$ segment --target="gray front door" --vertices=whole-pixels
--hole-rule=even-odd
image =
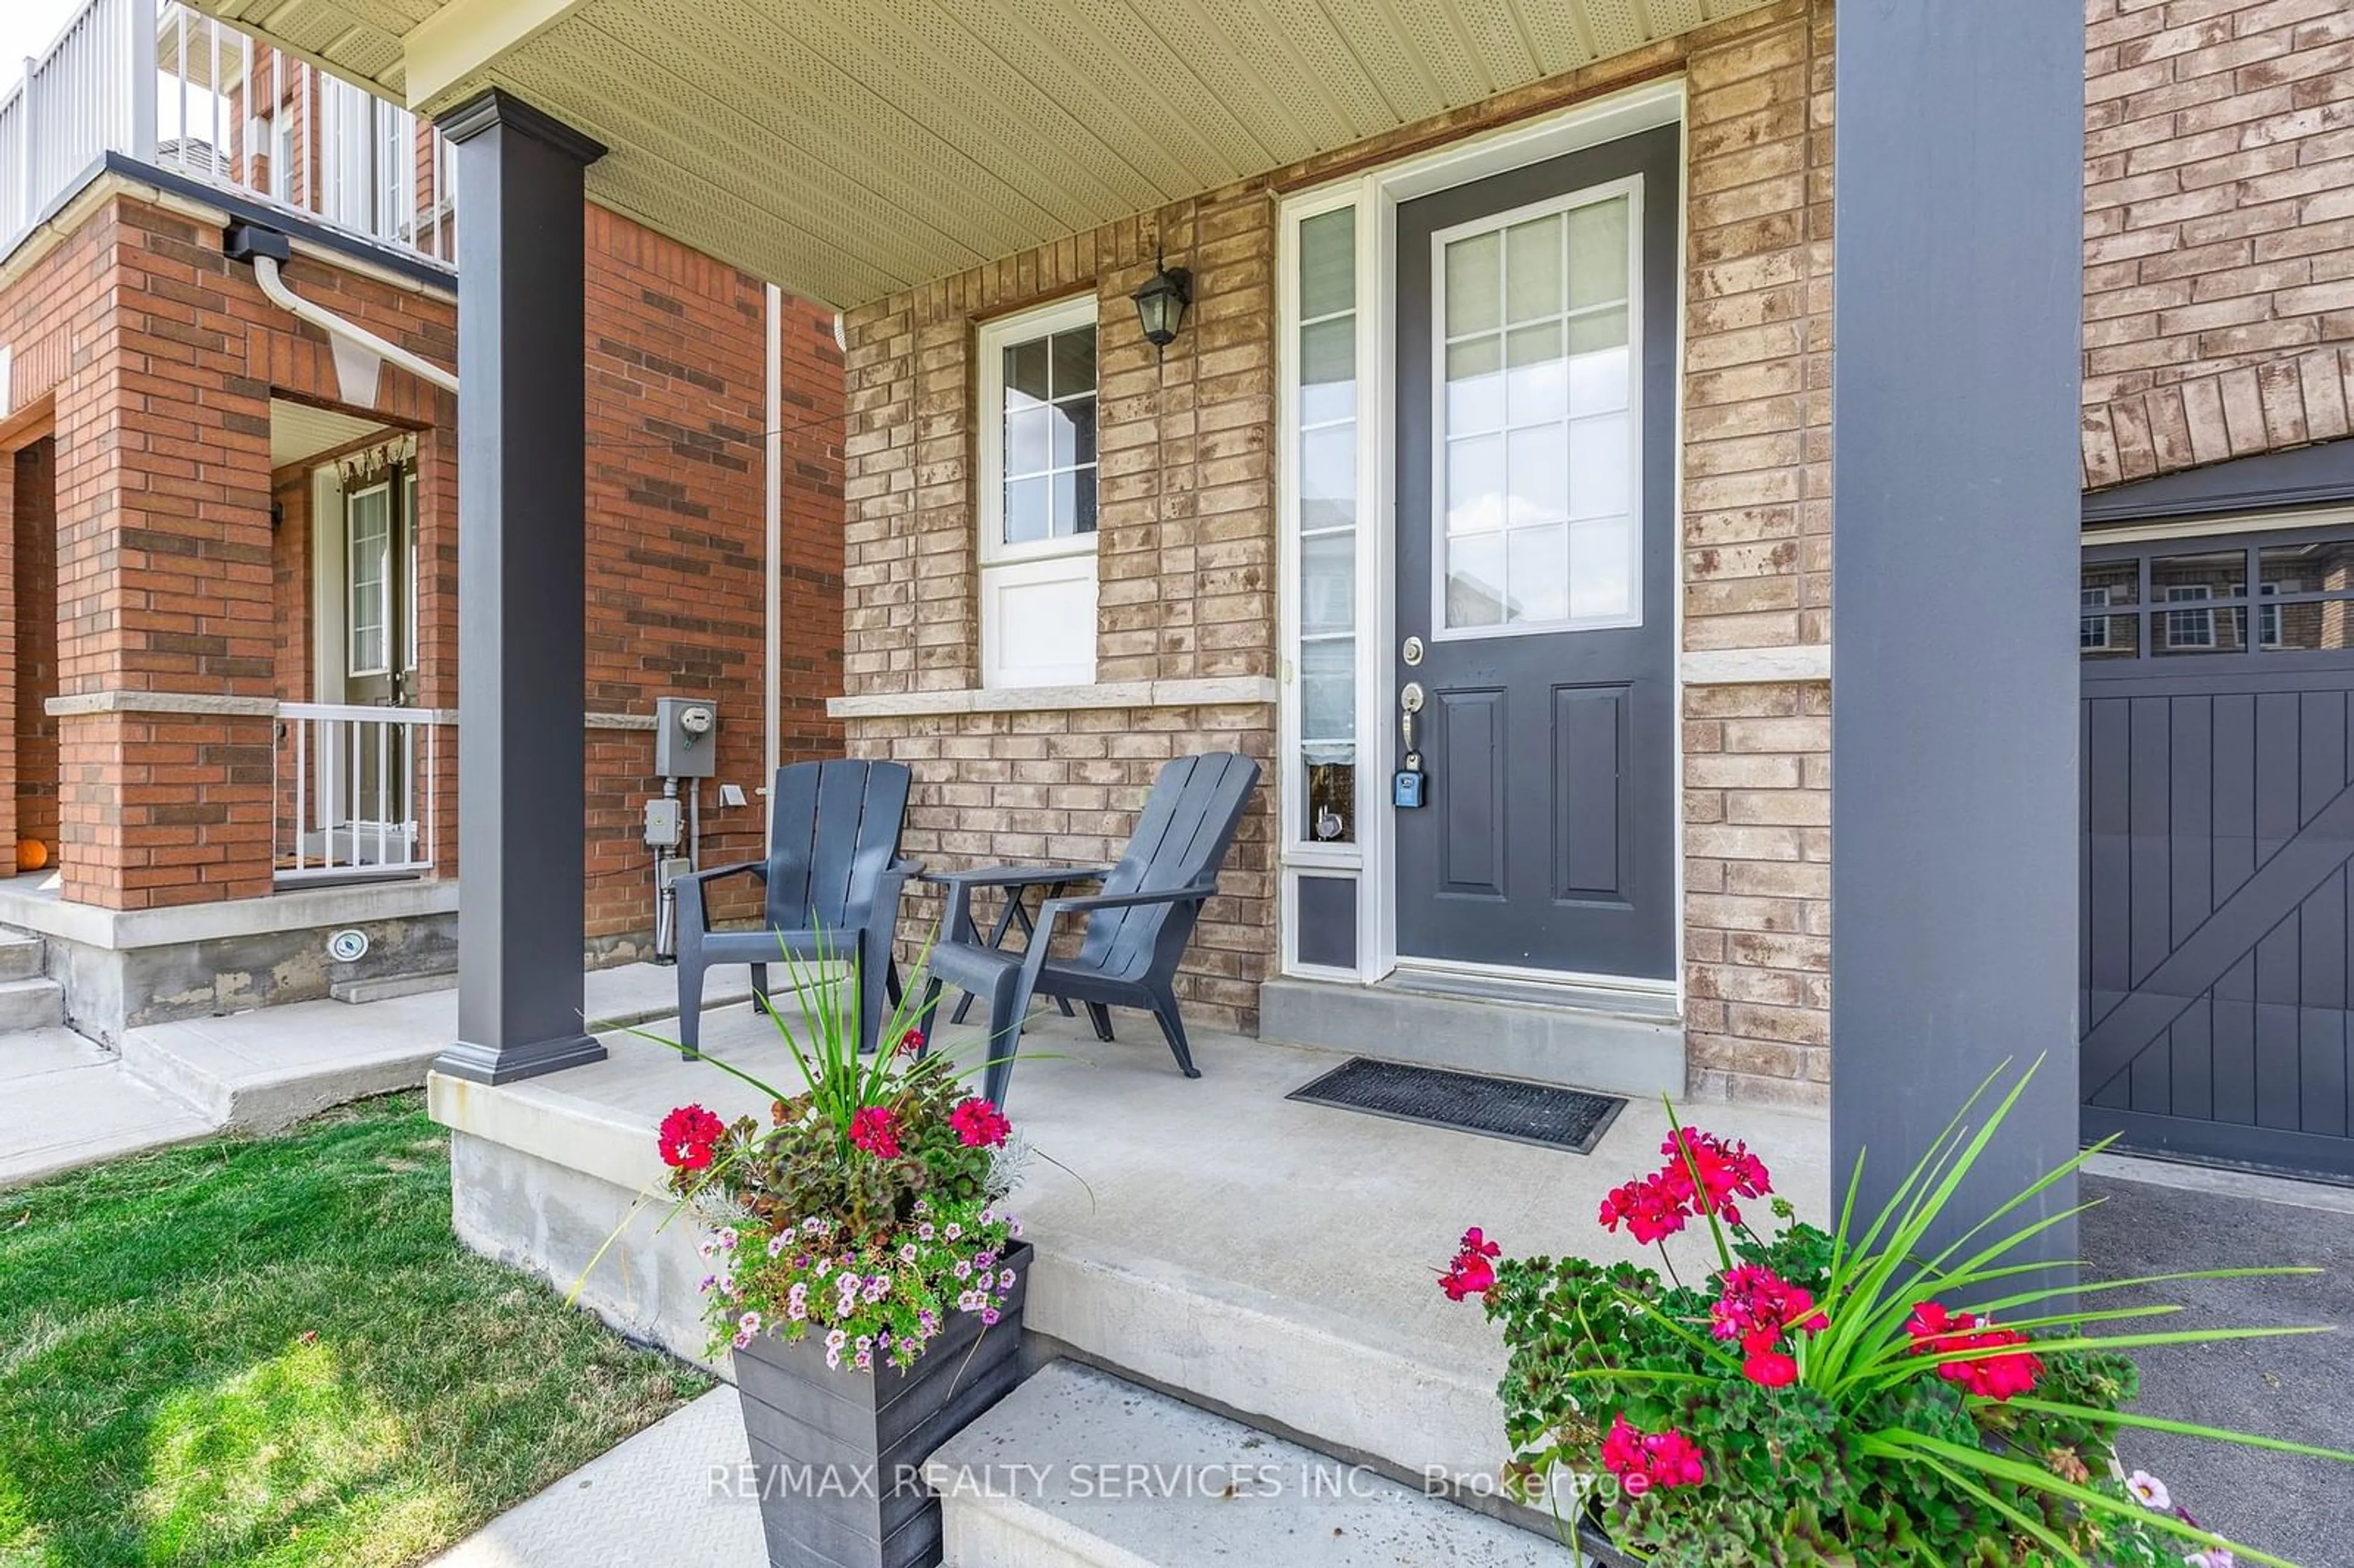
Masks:
[[[1672,466],[1678,130],[1670,126],[1401,204],[1397,216],[1397,691],[1421,688],[1413,736],[1426,775],[1425,807],[1395,812],[1399,957],[1622,979],[1670,980],[1675,966]]]

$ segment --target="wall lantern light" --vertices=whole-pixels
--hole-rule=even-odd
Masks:
[[[1164,350],[1175,338],[1191,297],[1191,276],[1186,269],[1167,269],[1163,257],[1157,249],[1155,273],[1131,295],[1144,337],[1158,349]]]

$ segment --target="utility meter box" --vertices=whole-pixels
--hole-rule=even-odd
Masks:
[[[715,776],[717,720],[716,705],[710,700],[682,697],[663,697],[656,700],[655,775],[663,778],[701,779]]]

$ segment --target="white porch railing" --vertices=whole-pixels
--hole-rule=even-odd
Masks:
[[[438,819],[438,731],[442,717],[433,710],[366,705],[281,703],[274,776],[277,781],[276,875],[281,883],[422,872],[431,869]]]
[[[111,152],[433,259],[454,262],[454,160],[439,132],[398,106],[170,0],[87,0],[44,52],[26,58],[18,82],[0,99],[0,254],[12,248]]]

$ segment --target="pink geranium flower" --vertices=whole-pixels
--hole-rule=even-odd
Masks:
[[[1705,1467],[1699,1449],[1689,1436],[1674,1429],[1649,1435],[1630,1425],[1622,1414],[1617,1415],[1601,1448],[1603,1467],[1619,1479],[1630,1496],[1639,1496],[1655,1487],[1667,1488],[1701,1484],[1705,1479]]]
[[[960,1102],[950,1113],[949,1123],[966,1147],[997,1147],[1003,1143],[1012,1131],[1011,1123],[991,1102],[984,1098],[975,1097]]]
[[[716,1143],[725,1136],[726,1127],[718,1117],[697,1104],[675,1108],[664,1118],[659,1128],[660,1151],[665,1163],[675,1169],[702,1170],[711,1165]]]
[[[891,1109],[882,1107],[867,1107],[854,1112],[849,1138],[854,1146],[878,1158],[897,1158],[901,1150],[896,1121]]]

